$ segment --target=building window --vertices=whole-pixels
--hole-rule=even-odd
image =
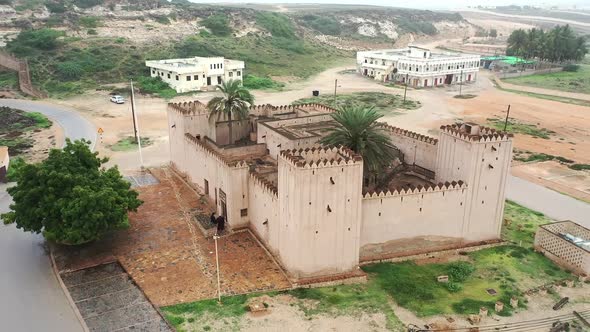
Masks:
[[[178,82],[179,79],[179,75],[176,75],[175,77]]]
[[[210,69],[213,69],[213,64],[210,64]]]
[[[244,217],[248,215],[248,210],[246,209],[241,209],[240,212],[241,217]]]
[[[224,63],[220,64],[220,68],[223,69],[223,64]]]
[[[189,75],[190,76],[186,76],[186,80],[189,81],[191,81],[191,76]]]
[[[229,77],[233,77],[233,72],[229,72]]]
[[[239,71],[237,71],[237,75],[238,77],[241,76],[241,72]]]
[[[194,77],[194,80],[198,80],[199,76],[198,75],[194,75],[193,79]]]
[[[168,79],[172,78],[171,77],[170,73],[168,73],[167,76]]]
[[[152,74],[155,74],[156,73],[155,69],[152,69]]]

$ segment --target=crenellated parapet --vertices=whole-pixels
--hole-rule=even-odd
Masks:
[[[195,147],[203,151],[210,157],[217,160],[223,164],[228,167],[235,168],[244,168],[249,166],[245,161],[232,161],[228,159],[204,141],[207,138],[202,139],[198,137],[193,136],[186,132],[185,136],[185,140],[189,141],[195,145]]]
[[[415,186],[412,185],[407,188],[394,188],[393,190],[381,191],[371,191],[364,193],[363,197],[364,199],[389,197],[396,196],[403,196],[408,195],[430,193],[435,192],[439,192],[451,190],[458,190],[467,188],[467,184],[460,180],[459,181],[445,182],[444,183],[432,184],[424,186],[421,185]]]
[[[441,131],[450,135],[467,141],[478,142],[496,142],[510,140],[513,136],[513,134],[508,133],[496,130],[497,129],[477,125],[470,123],[458,123],[460,124],[444,125],[440,127]]]
[[[276,185],[275,185],[270,181],[261,176],[256,172],[250,172],[250,176],[256,185],[260,186],[263,190],[263,192],[267,192],[271,194],[276,198],[278,199],[278,189]]]
[[[322,146],[316,147],[302,149],[284,150],[280,152],[280,157],[294,166],[300,168],[314,168],[340,166],[358,164],[363,162],[362,157],[353,151],[345,147],[327,147]]]
[[[407,130],[400,128],[392,126],[386,123],[380,122],[379,124],[380,128],[395,135],[405,136],[410,138],[416,140],[434,145],[438,144],[438,139]]]
[[[205,104],[204,104],[199,101],[193,101],[189,102],[168,103],[168,110],[173,111],[185,115],[205,115],[209,113],[208,109],[207,109]]]

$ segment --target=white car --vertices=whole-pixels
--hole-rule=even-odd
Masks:
[[[114,95],[110,97],[110,101],[117,104],[122,104],[126,101],[125,100],[122,96],[118,95]]]

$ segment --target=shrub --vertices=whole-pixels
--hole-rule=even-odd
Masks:
[[[463,288],[462,284],[455,282],[449,282],[445,284],[445,286],[449,292],[455,293],[461,291]]]
[[[171,22],[167,16],[162,15],[160,16],[153,16],[154,20],[158,23],[162,24],[167,25],[171,24]]]
[[[256,17],[256,23],[260,26],[264,28],[271,33],[273,37],[281,37],[287,39],[295,39],[296,37],[292,23],[288,17],[282,14],[270,12],[259,12]]]
[[[203,20],[201,23],[207,28],[211,31],[211,33],[217,36],[226,36],[231,35],[232,31],[229,25],[229,21],[227,16],[223,14],[214,14]]]
[[[273,37],[271,40],[272,45],[277,48],[300,54],[304,54],[305,52],[305,47],[303,42],[299,40],[294,39],[290,39],[282,37]]]
[[[44,28],[44,29],[22,31],[14,40],[8,42],[7,47],[10,51],[18,55],[29,55],[34,49],[41,50],[52,50],[58,47],[59,44],[57,39],[61,36],[63,36],[63,32],[51,29]]]
[[[72,61],[60,63],[57,66],[57,72],[61,78],[68,80],[77,80],[83,75],[84,71],[81,65],[77,63]]]
[[[176,91],[173,89],[159,77],[150,77],[142,76],[137,79],[139,88],[142,93],[151,94],[156,94],[163,98],[169,99],[177,95]]]
[[[66,12],[67,8],[66,7],[63,3],[59,2],[47,2],[45,5],[50,12],[53,13],[60,14]]]
[[[579,65],[575,64],[569,64],[563,67],[563,71],[570,72],[575,72],[579,71],[580,67]]]
[[[87,16],[85,17],[80,17],[78,21],[78,22],[82,27],[89,28],[95,28],[99,26],[100,26],[100,18],[92,16]]]
[[[260,77],[253,75],[245,75],[243,81],[244,86],[250,89],[275,89],[284,87],[284,84],[279,82],[274,81],[270,78],[266,77]]]
[[[74,0],[73,2],[77,7],[82,8],[89,8],[100,5],[103,3],[103,0]]]
[[[454,262],[449,265],[449,269],[448,273],[452,281],[457,282],[463,282],[474,272],[475,268],[472,264],[465,262]]]
[[[99,33],[94,29],[89,29],[87,32],[88,35],[96,35]]]
[[[302,17],[302,20],[305,21],[306,25],[319,32],[323,34],[330,35],[339,35],[341,32],[341,24],[336,20],[332,18],[314,15],[309,14]]]

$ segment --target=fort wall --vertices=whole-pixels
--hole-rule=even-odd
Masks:
[[[362,159],[348,150],[332,148],[333,149],[314,149],[291,151],[282,151],[279,160],[278,186],[279,190],[279,257],[291,275],[297,278],[336,274],[350,271],[358,265],[361,211],[362,177],[363,168]]]
[[[424,188],[402,189],[391,192],[369,193],[365,194],[362,200],[362,210],[361,247],[371,244],[377,244],[399,239],[419,237],[449,237],[462,238],[462,232],[467,194],[467,185],[461,182],[453,182]]]
[[[233,163],[229,162],[220,154],[199,139],[187,134],[185,137],[185,144],[182,145],[183,149],[184,158],[177,160],[171,159],[178,170],[186,175],[189,181],[204,189],[205,193],[216,203],[218,213],[222,212],[225,204],[227,213],[226,214],[227,221],[231,227],[244,227],[248,225],[248,216],[242,214],[242,209],[248,209],[248,180],[249,172],[247,164],[241,162]]]
[[[436,167],[437,144],[438,140],[431,137],[388,125],[383,123],[381,127],[391,139],[393,145],[400,149],[404,156],[404,162],[411,165],[414,164],[432,171],[434,171]]]
[[[276,186],[254,173],[250,173],[249,180],[249,185],[250,193],[248,202],[249,207],[248,211],[250,223],[250,227],[260,240],[264,243],[268,250],[276,256],[278,255],[279,241],[279,231],[280,229],[278,207],[278,192]]]

